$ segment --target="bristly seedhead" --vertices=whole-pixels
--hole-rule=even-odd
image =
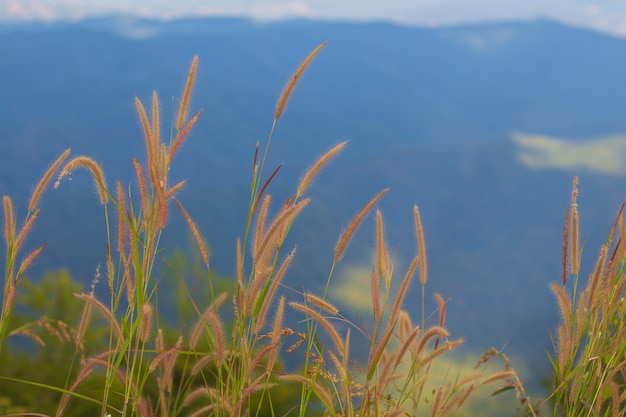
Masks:
[[[4,227],[5,241],[8,249],[11,246],[14,239],[15,231],[15,225],[14,212],[11,200],[9,195],[3,196],[4,216]]]
[[[346,146],[347,142],[348,141],[344,141],[334,147],[328,151],[317,160],[314,164],[306,173],[300,182],[297,190],[296,199],[303,195],[313,179],[322,168],[336,155]]]
[[[78,156],[66,164],[60,173],[54,186],[55,190],[60,185],[60,181],[66,176],[70,174],[73,170],[79,167],[83,167],[89,171],[94,179],[99,196],[101,204],[106,204],[108,201],[108,194],[106,186],[104,174],[100,166],[92,159],[86,156]]]
[[[30,199],[28,207],[28,212],[30,213],[34,211],[38,203],[43,192],[53,176],[60,166],[70,153],[71,149],[68,149],[62,153],[48,169],[44,174],[39,182],[35,188]]]
[[[194,83],[197,70],[198,60],[197,54],[193,59],[190,68],[184,89],[177,117],[176,127],[177,131],[180,131],[187,117],[188,107],[190,99],[192,88]]]
[[[318,53],[325,47],[327,43],[326,41],[322,43],[311,52],[300,65],[296,71],[292,76],[281,94],[277,102],[276,107],[274,119],[277,120],[281,117],[284,112],[287,102],[295,87],[304,72],[309,65]]]
[[[571,273],[574,275],[578,275],[580,266],[579,253],[580,250],[579,245],[579,222],[577,202],[578,190],[578,177],[575,175],[573,182],[571,202],[571,238],[570,242],[571,260]]]

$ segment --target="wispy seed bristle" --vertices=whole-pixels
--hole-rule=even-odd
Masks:
[[[579,223],[577,199],[578,191],[578,177],[576,176],[573,181],[571,212],[571,218],[572,222],[571,231],[571,270],[573,275],[578,275],[579,271]]]
[[[335,346],[339,352],[344,352],[344,348],[343,341],[339,335],[337,331],[331,324],[326,317],[323,316],[316,311],[309,307],[295,302],[290,302],[289,305],[293,308],[302,312],[311,317],[324,328],[331,338],[335,344]]]
[[[338,262],[342,257],[349,242],[359,226],[365,217],[376,203],[388,192],[388,189],[384,189],[368,202],[357,214],[345,230],[340,236],[336,246],[334,257],[334,263]]]
[[[307,189],[314,178],[325,165],[337,154],[347,145],[347,140],[334,147],[328,151],[317,160],[314,164],[306,173],[300,182],[296,194],[296,198],[302,196]]]
[[[168,151],[168,163],[170,163],[182,144],[184,140],[188,135],[191,130],[197,122],[202,113],[203,112],[199,111],[186,123],[182,130],[179,131],[171,145]]]
[[[188,108],[192,89],[194,83],[197,70],[198,58],[197,54],[192,60],[183,92],[181,100],[177,117],[176,128],[179,132],[181,128],[187,117]]]
[[[125,247],[126,233],[126,202],[124,190],[122,185],[119,179],[116,183],[116,195],[118,207],[117,220],[117,248],[118,252],[124,252]]]
[[[48,244],[44,244],[39,247],[31,252],[22,262],[18,268],[17,277],[21,276],[31,265],[34,261],[41,253],[42,251],[46,249],[47,245]]]
[[[310,293],[306,293],[305,296],[307,302],[333,315],[336,315],[340,312],[337,308],[325,300]]]
[[[13,248],[14,252],[17,252],[21,247],[26,237],[27,237],[40,213],[41,209],[37,208],[26,220],[26,221],[22,227],[15,240]]]
[[[315,57],[328,42],[323,42],[310,53],[300,65],[290,79],[277,101],[274,119],[277,120],[281,117],[284,112],[287,102],[300,78],[306,69]]]
[[[416,235],[418,243],[419,248],[420,264],[420,282],[423,287],[427,283],[427,268],[426,247],[423,230],[420,213],[417,205],[414,205],[414,218],[416,230]]]
[[[53,176],[60,166],[70,153],[70,149],[68,149],[62,153],[48,169],[44,174],[41,179],[36,186],[31,196],[28,207],[28,211],[29,213],[33,211],[37,205],[43,192]]]
[[[89,157],[84,156],[80,156],[73,159],[65,165],[58,177],[54,187],[58,188],[61,180],[75,169],[79,167],[82,167],[88,170],[91,174],[95,181],[101,204],[106,204],[108,200],[108,197],[105,179],[102,169],[94,160]]]
[[[150,211],[150,204],[147,187],[145,176],[144,172],[139,162],[136,158],[133,158],[133,164],[137,180],[137,185],[139,190],[142,213],[145,219],[148,216]]]
[[[561,265],[562,271],[562,284],[565,285],[567,281],[568,273],[568,258],[570,235],[569,237],[571,218],[570,220],[571,208],[569,202],[566,209],[565,221],[563,230],[562,253]]]
[[[9,195],[3,195],[4,219],[4,235],[7,248],[12,247],[15,234],[15,223],[14,212],[12,202]]]
[[[144,303],[142,306],[142,313],[140,327],[140,338],[143,343],[147,343],[150,333],[152,325],[153,311],[152,306],[148,303]]]
[[[196,225],[191,218],[187,212],[178,200],[174,199],[176,204],[183,215],[193,235],[201,255],[204,265],[209,269],[209,250]]]

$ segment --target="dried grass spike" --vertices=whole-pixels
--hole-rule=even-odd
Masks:
[[[141,308],[142,312],[140,327],[140,338],[143,343],[147,343],[150,333],[152,325],[153,311],[153,307],[148,303],[144,303]]]
[[[17,237],[14,243],[13,248],[15,254],[21,247],[26,237],[30,232],[42,209],[38,208],[28,216]]]
[[[176,128],[179,132],[181,128],[186,119],[187,115],[190,98],[197,70],[198,60],[198,54],[192,60],[183,92],[182,98],[181,100],[177,117]]]
[[[305,296],[307,302],[333,315],[336,315],[340,312],[337,308],[325,300],[310,293],[306,293]]]
[[[314,165],[306,172],[299,185],[297,190],[296,197],[297,198],[304,194],[304,193],[314,178],[325,165],[337,154],[347,145],[347,140],[334,147],[328,151],[314,163]]]
[[[185,139],[188,135],[191,130],[195,125],[199,119],[199,118],[202,113],[203,112],[199,111],[186,123],[182,130],[179,131],[171,145],[168,151],[168,164],[170,163]]]
[[[579,223],[577,199],[578,191],[578,178],[576,175],[573,181],[571,209],[571,239],[570,243],[571,257],[571,271],[573,275],[578,275],[580,266],[579,261]]]
[[[158,97],[156,91],[153,91],[152,98],[152,143],[158,146],[160,139],[160,128],[159,123],[160,125],[159,114],[159,106]]]
[[[15,236],[15,220],[13,206],[9,195],[3,195],[4,219],[4,234],[7,250],[12,247]]]
[[[44,244],[34,250],[23,260],[18,269],[18,271],[16,277],[18,277],[22,275],[30,266],[36,258],[40,255],[42,251],[46,249],[47,245],[48,244]]]
[[[357,214],[345,230],[340,236],[336,246],[334,257],[334,263],[338,262],[342,257],[349,242],[359,226],[371,209],[388,191],[388,189],[384,189],[368,202]]]
[[[296,71],[292,76],[284,89],[281,94],[277,102],[275,112],[274,119],[277,120],[281,117],[284,112],[287,102],[295,87],[300,78],[306,69],[315,57],[328,42],[323,42],[310,53],[300,65]]]
[[[60,173],[54,186],[55,190],[60,185],[60,181],[66,176],[70,174],[73,170],[79,167],[83,167],[89,171],[94,179],[99,196],[101,204],[106,204],[108,201],[108,194],[104,174],[100,166],[92,159],[86,156],[80,156],[73,159],[66,164]]]
[[[562,275],[561,279],[564,286],[566,284],[568,275],[568,259],[569,245],[570,235],[569,237],[571,220],[570,218],[571,212],[571,207],[569,203],[568,204],[566,210],[565,220],[563,233],[561,265],[562,271]]]
[[[48,169],[44,174],[41,179],[36,186],[33,192],[29,201],[28,210],[29,213],[33,211],[37,205],[43,192],[50,181],[52,177],[57,170],[70,153],[71,149],[68,149],[62,153]]]
[[[340,352],[344,352],[344,346],[343,341],[339,335],[337,331],[328,320],[328,319],[320,314],[316,311],[309,307],[295,302],[290,302],[289,304],[291,307],[304,313],[312,318],[319,324],[323,327],[330,336],[334,343],[336,348]]]
[[[193,235],[201,255],[204,265],[209,269],[209,250],[196,225],[178,200],[174,199],[176,204],[183,215]]]
[[[427,283],[427,270],[426,247],[425,240],[423,230],[420,213],[417,205],[414,205],[414,218],[416,230],[416,235],[418,243],[419,248],[420,264],[420,282],[423,287]]]

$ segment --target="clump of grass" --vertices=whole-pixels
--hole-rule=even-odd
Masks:
[[[626,229],[624,225],[624,204],[620,207],[606,242],[601,248],[593,270],[590,274],[585,288],[581,288],[580,275],[579,217],[577,208],[578,178],[573,181],[572,200],[567,210],[565,219],[562,262],[563,266],[561,285],[553,283],[551,287],[556,297],[562,320],[553,339],[555,353],[550,357],[554,375],[554,388],[549,398],[553,403],[554,415],[573,416],[599,416],[622,417],[626,415],[626,304],[625,300],[626,290]],[[568,283],[571,279],[572,289],[568,291]],[[568,263],[568,251],[571,255]]]
[[[7,247],[4,295],[0,320],[0,349],[5,338],[20,333],[41,341],[28,325],[8,331],[24,272],[46,245],[34,249],[18,263],[18,252],[38,217],[41,194],[59,169],[57,185],[76,168],[85,168],[95,181],[107,228],[106,267],[108,297],[97,298],[94,291],[75,295],[83,304],[82,314],[65,339],[75,344],[75,356],[68,366],[65,386],[59,387],[16,378],[11,381],[58,392],[58,406],[50,413],[56,416],[72,415],[72,404],[80,401],[97,405],[101,416],[229,416],[270,415],[387,416],[428,415],[435,417],[458,415],[472,398],[483,398],[481,387],[491,387],[494,394],[514,389],[519,401],[518,412],[536,416],[536,412],[507,356],[492,348],[477,362],[476,372],[466,375],[435,375],[436,364],[464,343],[446,330],[447,302],[441,294],[434,294],[438,309],[430,320],[423,309],[428,277],[426,239],[418,206],[413,207],[416,250],[408,266],[399,277],[386,243],[383,213],[375,207],[389,190],[382,190],[363,205],[338,238],[323,294],[304,292],[299,301],[287,301],[282,282],[296,254],[296,248],[284,248],[291,227],[311,201],[305,196],[314,177],[347,146],[345,141],[325,152],[303,176],[292,195],[273,214],[270,187],[281,166],[266,175],[265,164],[274,130],[300,77],[326,44],[322,43],[303,60],[279,98],[263,155],[255,148],[248,210],[243,237],[236,242],[235,284],[232,293],[218,292],[211,275],[209,246],[190,214],[175,196],[185,182],[169,183],[173,159],[199,119],[200,111],[189,118],[189,103],[198,69],[198,57],[192,60],[170,139],[162,140],[158,94],[152,93],[150,115],[139,97],[135,101],[145,146],[143,162],[133,157],[134,187],[125,187],[120,180],[109,190],[102,167],[86,155],[74,157],[63,165],[70,151],[63,153],[46,172],[32,194],[24,223],[18,228],[12,198],[3,196],[4,238]],[[626,232],[621,209],[585,290],[578,286],[579,258],[577,192],[576,181],[564,229],[562,285],[552,285],[564,320],[555,337],[556,355],[552,358],[556,384],[550,399],[554,401],[554,415],[624,417],[626,366],[624,243]],[[159,319],[159,278],[156,272],[161,236],[171,216],[169,208],[172,199],[185,220],[198,247],[212,299],[202,307],[180,280],[198,317],[186,330],[167,330]],[[345,254],[356,231],[374,210],[376,249],[369,278],[372,322],[355,323],[327,298],[336,267]],[[417,274],[421,292],[421,316],[416,324],[403,304]],[[88,348],[85,340],[96,320],[107,325],[109,335],[101,346]],[[300,372],[286,372],[280,368],[281,355],[303,353]],[[304,317],[305,332],[291,329],[284,320],[289,308]],[[299,388],[286,409],[279,409],[278,397],[296,382]],[[355,362],[355,345],[365,342],[369,349],[361,365]],[[502,359],[503,367],[495,371],[483,367],[493,356]],[[99,394],[86,395],[82,387],[97,384]],[[573,295],[569,295],[566,286],[573,275]]]

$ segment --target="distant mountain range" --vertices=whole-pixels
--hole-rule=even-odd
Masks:
[[[308,52],[324,40],[329,42],[298,85],[273,140],[269,166],[286,162],[271,192],[280,199],[287,197],[310,162],[333,144],[348,138],[349,148],[323,172],[311,191],[314,202],[294,229],[298,260],[287,282],[291,287],[319,289],[325,282],[338,233],[367,200],[384,187],[392,188],[381,204],[387,225],[389,245],[397,249],[398,272],[415,248],[411,212],[413,203],[421,207],[428,247],[430,275],[428,290],[451,298],[447,322],[453,333],[466,339],[473,348],[503,347],[545,366],[544,346],[558,316],[548,285],[559,277],[562,226],[573,175],[580,175],[580,208],[585,251],[583,262],[589,270],[626,191],[626,41],[548,21],[494,23],[429,29],[380,23],[319,22],[301,20],[267,24],[235,19],[188,19],[164,22],[122,17],[108,17],[71,23],[0,25],[0,194],[12,194],[23,211],[28,194],[47,165],[67,147],[98,159],[110,178],[132,182],[131,156],[143,156],[141,134],[133,103],[135,95],[146,101],[155,88],[162,99],[161,115],[171,115],[193,55],[200,54],[198,80],[192,102],[193,109],[204,109],[202,120],[175,160],[172,177],[189,180],[180,198],[206,235],[213,249],[213,265],[221,275],[233,275],[235,237],[243,233],[254,143],[264,144],[271,126],[275,102],[285,82]],[[30,241],[51,244],[38,264],[39,270],[67,267],[87,283],[104,255],[103,216],[86,175],[76,174],[74,180],[45,195],[42,219]],[[337,275],[335,299],[357,293],[367,279],[374,239],[372,219],[361,229]],[[166,238],[173,245],[190,245],[181,218],[172,218],[175,227]],[[419,310],[417,285],[408,304]],[[345,298],[346,311],[359,309]],[[163,131],[169,131],[170,117],[164,117]]]

